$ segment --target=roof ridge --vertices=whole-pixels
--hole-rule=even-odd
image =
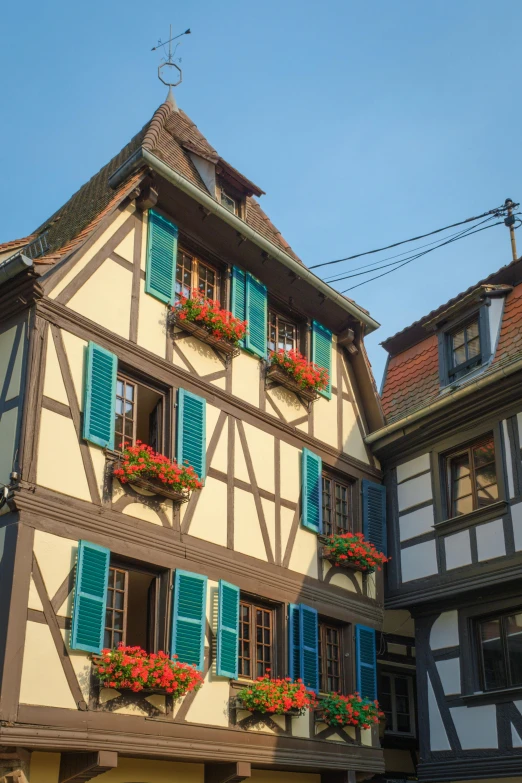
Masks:
[[[157,108],[151,120],[142,142],[142,148],[152,151],[156,145],[167,118],[173,110],[172,103],[167,100]]]

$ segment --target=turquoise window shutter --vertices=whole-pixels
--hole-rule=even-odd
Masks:
[[[171,635],[171,656],[176,655],[179,661],[193,665],[201,672],[204,667],[204,651],[206,615],[207,576],[176,569],[174,579],[174,586]]]
[[[332,353],[332,332],[314,320],[312,326],[312,361],[320,367],[326,369],[329,375],[329,380],[327,388],[320,392],[323,396],[329,399],[331,398],[331,375]]]
[[[218,618],[217,641],[217,654],[216,671],[217,675],[236,679],[238,675],[238,649],[239,627],[239,602],[240,592],[238,587],[220,579],[218,591]]]
[[[92,342],[89,342],[86,353],[86,360],[84,388],[84,400],[82,438],[102,447],[114,449],[116,381],[118,360],[115,355]]]
[[[377,698],[376,676],[376,659],[375,630],[361,625],[355,625],[356,643],[356,676],[357,690],[361,696],[374,700]]]
[[[318,654],[318,618],[316,610],[301,603],[299,610],[299,621],[301,646],[300,651],[300,664],[301,676],[306,687],[311,690],[317,693],[319,689]]]
[[[70,649],[82,650],[99,654],[103,647],[110,551],[103,547],[84,541],[79,541],[78,549],[74,595]]]
[[[250,274],[246,274],[246,319],[248,323],[245,346],[250,351],[261,358],[265,358],[267,353],[267,289],[264,285]]]
[[[149,209],[148,218],[147,256],[145,286],[145,292],[168,304],[174,301],[175,295],[176,262],[177,256],[178,227],[170,221],[155,211]]]
[[[305,447],[302,452],[302,486],[301,490],[302,500],[302,525],[308,528],[318,534],[322,532],[322,461],[320,457],[307,449]]]
[[[373,544],[380,551],[386,554],[387,550],[386,515],[386,487],[382,485],[363,479],[362,484],[363,531],[365,538]]]
[[[231,300],[231,311],[234,317],[242,321],[246,321],[246,275],[244,271],[237,267],[233,267],[232,271]],[[241,347],[245,347],[245,341],[244,339],[240,341]]]
[[[187,463],[193,467],[200,479],[204,481],[206,469],[206,400],[184,389],[180,388],[178,392],[177,427],[177,447],[176,451],[178,463],[182,464]]]
[[[301,676],[300,657],[301,653],[300,632],[300,606],[295,604],[289,604],[288,627],[288,675],[291,680],[298,680]]]

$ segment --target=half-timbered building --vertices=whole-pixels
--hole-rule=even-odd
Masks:
[[[0,246],[0,480],[3,486],[0,516],[0,759],[6,780],[36,783],[83,782],[100,774],[107,783],[215,783],[251,779],[257,783],[311,783],[367,779],[385,769],[377,728],[334,728],[321,721],[321,713],[270,715],[243,710],[235,694],[258,676],[303,678],[309,689],[376,696],[375,632],[381,627],[383,598],[381,575],[334,567],[322,557],[321,533],[363,531],[380,547],[384,533],[382,473],[364,438],[384,423],[362,340],[378,325],[366,311],[325,284],[305,267],[258,205],[262,191],[220,156],[170,97],[131,141],[40,228],[26,238]],[[205,677],[203,687],[176,701],[162,688],[136,691],[97,679],[100,650],[123,644],[153,653],[161,650],[194,667]],[[186,497],[157,482],[118,480],[123,445],[140,443],[192,467],[202,484]],[[240,345],[225,344],[209,331],[175,317],[171,306],[195,289],[248,324]],[[299,387],[267,363],[269,352],[295,349],[329,372],[329,384],[318,393]]]
[[[388,489],[388,531],[391,560],[387,574],[387,615],[395,616],[394,628],[415,628],[418,724],[420,747],[419,780],[430,781],[519,779],[522,772],[522,477],[521,446],[522,420],[522,260],[505,266],[383,343],[389,354],[381,398],[388,423],[367,438],[384,467]],[[415,724],[403,717],[406,736]]]

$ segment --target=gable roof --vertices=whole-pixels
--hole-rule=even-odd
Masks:
[[[427,327],[453,313],[458,305],[465,307],[466,301],[481,296],[505,294],[505,302],[499,336],[494,355],[484,373],[494,372],[501,365],[507,364],[522,357],[522,258],[503,267],[406,328],[381,343],[390,354],[385,372],[381,398],[386,420],[390,424],[430,404],[441,395],[439,375],[439,352],[437,335],[429,332]],[[445,387],[443,395],[451,395],[452,391]]]
[[[192,160],[190,153],[194,152],[214,162],[248,193],[260,195],[264,192],[220,157],[196,126],[184,112],[176,110],[174,104],[168,100],[158,108],[149,122],[105,166],[86,183],[58,210],[26,239],[7,242],[0,246],[4,250],[21,248],[37,236],[45,233],[47,248],[45,254],[35,259],[35,264],[53,264],[73,250],[94,231],[101,219],[129,193],[141,178],[137,173],[127,179],[115,191],[109,184],[110,177],[141,147],[150,151],[193,184],[209,193]],[[246,223],[294,258],[300,261],[278,230],[271,222],[252,195],[246,195]]]

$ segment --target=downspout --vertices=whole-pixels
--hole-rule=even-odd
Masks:
[[[15,255],[10,257],[1,263],[0,264],[0,284],[7,282],[9,280],[18,274],[29,269],[33,266],[33,260],[19,252]]]
[[[381,325],[355,304],[348,300],[321,280],[309,270],[260,234],[235,215],[226,209],[213,198],[172,169],[159,158],[146,149],[140,148],[109,177],[109,183],[112,188],[116,188],[132,173],[143,164],[148,165],[167,180],[186,193],[212,213],[220,218],[294,273],[296,277],[305,280],[328,299],[334,302],[358,321],[364,324],[366,334],[373,332]]]
[[[465,398],[480,389],[485,388],[496,382],[504,377],[508,377],[522,369],[522,357],[512,363],[497,370],[489,375],[476,379],[464,387],[448,395],[438,399],[427,406],[393,423],[373,432],[365,438],[365,443],[369,445],[373,444],[381,439],[402,429],[432,413],[445,408],[454,402]]]

